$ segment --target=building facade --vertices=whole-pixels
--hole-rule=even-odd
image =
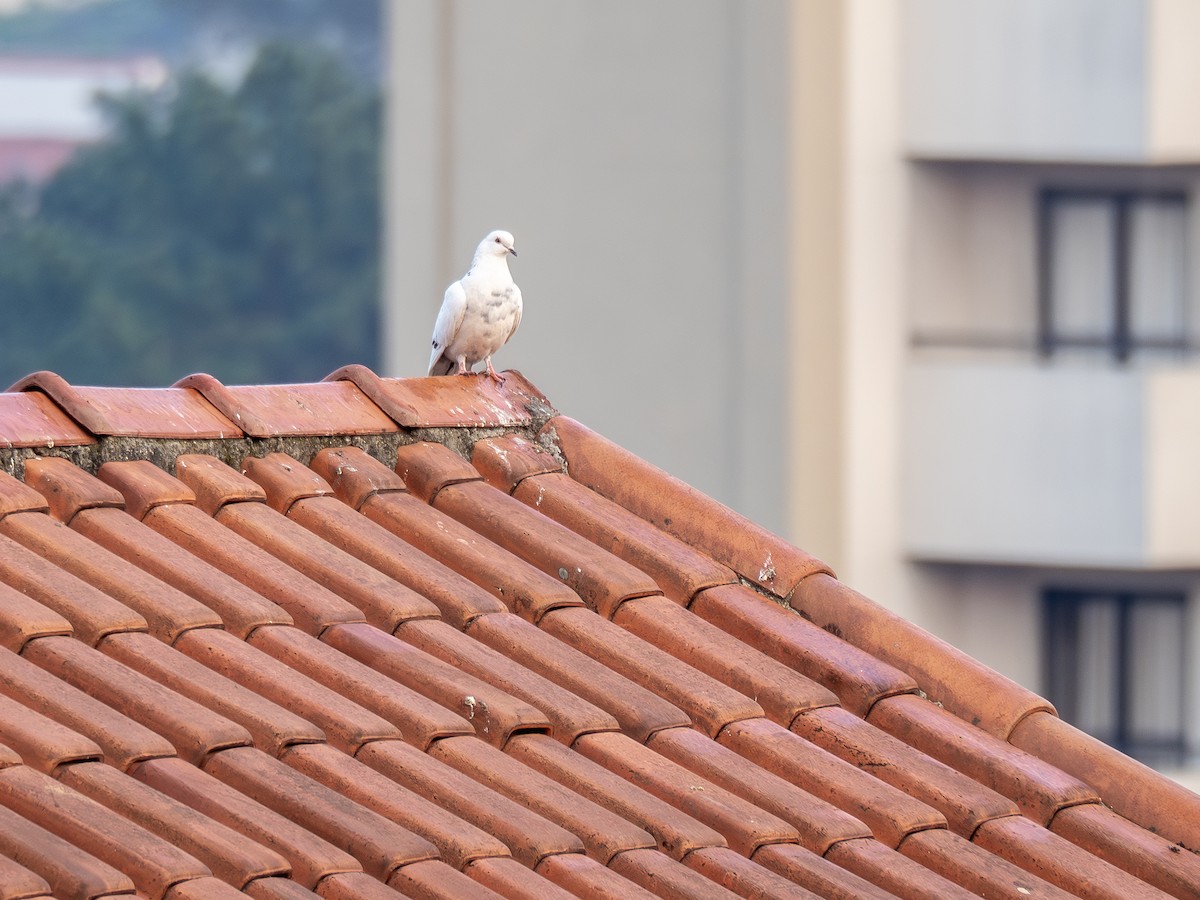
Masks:
[[[495,226],[513,230],[521,256],[512,266],[526,296],[526,321],[496,363],[525,370],[552,396],[621,442],[825,559],[867,594],[1056,702],[1067,719],[1155,766],[1184,769],[1200,748],[1200,674],[1190,661],[1200,647],[1200,439],[1195,188],[1200,180],[1200,68],[1187,44],[1200,14],[1187,0],[942,0],[721,3],[506,4],[405,0],[390,7],[386,364],[390,374],[418,374],[442,290],[464,270],[477,237]]]

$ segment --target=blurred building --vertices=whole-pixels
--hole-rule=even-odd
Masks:
[[[95,103],[96,96],[104,92],[119,93],[134,88],[157,88],[165,82],[168,72],[164,62],[154,57],[142,56],[115,59],[16,55],[0,57],[0,183],[18,179],[38,183],[46,180],[65,163],[78,146],[100,139],[105,133],[105,121]]]
[[[429,333],[445,285],[465,269],[476,241],[493,226],[513,230],[521,256],[512,266],[527,302],[522,330],[496,361],[522,370],[553,398],[617,440],[826,559],[861,590],[1056,702],[1065,718],[1152,765],[1182,766],[1200,745],[1200,411],[1196,190],[1200,185],[1200,59],[1191,48],[1200,8],[1187,0],[801,0],[797,2],[523,3],[399,0],[390,6],[386,368],[404,376],[423,371]]]

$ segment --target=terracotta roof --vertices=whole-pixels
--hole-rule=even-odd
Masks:
[[[815,559],[553,409],[537,388],[513,371],[501,388],[482,378],[386,379],[352,366],[317,384],[229,387],[202,375],[161,390],[79,387],[38,372],[0,397],[0,715],[0,897],[130,895],[159,898],[606,897],[1137,897],[1200,897],[1200,798],[1060,721],[1050,704],[852,590]]]

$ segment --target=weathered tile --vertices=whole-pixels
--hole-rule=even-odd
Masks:
[[[0,520],[0,532],[60,568],[118,601],[144,618],[151,632],[170,643],[181,633],[191,628],[221,625],[220,617],[200,602],[166,584],[46,515],[39,513],[17,513]]]
[[[934,758],[963,772],[978,782],[1015,801],[1025,815],[1046,826],[1061,808],[1099,801],[1095,791],[1073,776],[965,722],[928,700],[912,694],[887,698],[875,705],[868,718],[869,722]]]
[[[94,435],[152,438],[241,438],[242,432],[196,391],[183,388],[126,388],[73,386],[54,373],[42,371],[27,376],[11,386],[10,391],[41,391],[50,397],[64,412]]]
[[[258,695],[302,720],[302,724],[290,725],[290,719],[280,717],[275,728],[284,728],[290,737],[306,740],[319,739],[322,735],[351,754],[368,741],[399,737],[400,730],[376,714],[290,667],[259,648],[258,643],[277,629],[296,631],[286,625],[258,629],[247,643],[219,630],[197,630],[184,635],[176,645],[182,653],[253,694]],[[272,755],[292,740],[264,739],[269,741],[264,749]]]
[[[786,727],[801,713],[825,706],[835,706],[838,701],[835,694],[823,686],[779,662],[756,651],[744,643],[662,596],[635,598],[623,603],[614,616],[613,621],[630,632],[742,694],[754,698],[769,718]]]
[[[728,887],[741,896],[757,896],[777,898],[794,898],[798,900],[815,900],[820,896],[757,864],[728,848],[707,848],[695,852],[684,861],[685,865]]]
[[[815,573],[830,571],[823,563],[686,484],[567,417],[558,415],[543,428],[542,435],[554,442],[565,457],[571,477],[734,570],[747,579],[780,596],[787,597],[800,581]]]
[[[397,869],[388,880],[388,886],[403,892],[402,896],[411,897],[416,900],[498,900],[506,895],[495,892],[439,860],[428,860],[410,864]],[[526,883],[532,890],[553,888],[542,879],[526,871]],[[360,900],[359,894],[347,894],[343,900]],[[547,891],[543,896],[554,897],[553,891]],[[363,896],[361,900],[369,900]]]
[[[955,714],[1003,740],[1007,739],[1014,726],[1026,716],[1039,710],[1054,711],[1049,702],[827,575],[817,574],[800,583],[791,597],[791,606],[817,625],[869,652],[913,677],[921,690]]]
[[[732,900],[738,895],[722,886],[716,881],[678,862],[670,856],[657,851],[631,850],[619,855],[612,861],[611,868],[629,880],[661,896],[674,897],[687,897],[693,900]]]
[[[285,763],[312,779],[421,836],[436,845],[443,860],[460,869],[477,860],[496,857],[511,858],[508,849],[499,839],[352,757],[326,744],[308,744],[291,747],[283,757]]]
[[[131,821],[26,765],[0,770],[0,803],[24,817],[129,876],[141,893],[151,897],[161,897],[171,885],[184,880],[211,875],[210,871],[196,858]]]
[[[644,889],[588,856],[577,854],[560,854],[545,858],[536,869],[537,873],[548,881],[565,889],[572,895],[579,897],[604,898],[629,898],[633,900],[652,900],[656,895]]]
[[[512,858],[499,858],[493,857],[472,862],[462,871],[477,884],[511,900],[571,900],[575,895],[556,886]]]
[[[220,749],[251,744],[251,736],[243,727],[74,639],[62,637],[45,637],[29,643],[23,656],[74,687],[95,697],[133,721],[151,726],[154,732],[168,739],[180,756],[198,765],[210,754]]]
[[[601,708],[614,717],[623,731],[642,743],[660,729],[690,724],[687,715],[676,706],[589,656],[561,641],[512,613],[485,616],[475,619],[467,630],[468,635],[534,672]]]
[[[0,855],[14,861],[46,882],[57,897],[95,897],[133,893],[136,887],[129,876],[64,838],[9,809],[7,805],[0,805]]]
[[[5,746],[13,751],[28,765],[46,774],[54,774],[59,767],[65,764],[99,760],[103,754],[100,747],[88,738],[38,712],[39,698],[35,695],[24,698],[24,703],[0,694],[0,732]]]
[[[749,698],[586,609],[558,608],[544,615],[539,626],[550,634],[678,706],[688,714],[696,726],[711,737],[733,722],[763,715],[761,706]]]
[[[327,376],[327,381],[350,380],[396,422],[408,428],[433,427],[463,427],[516,426],[530,423],[535,413],[542,415],[549,413],[549,404],[544,395],[518,372],[511,370],[506,372],[504,385],[497,385],[488,377],[384,379],[362,365],[349,365]]]
[[[55,565],[4,534],[0,533],[0,582],[31,598],[69,623],[73,634],[80,640],[93,645],[108,634],[126,631],[146,631],[149,627],[144,617],[105,593]],[[0,532],[2,532],[4,520],[0,520]],[[51,632],[59,632],[59,628],[51,627]]]
[[[532,769],[562,784],[584,797],[617,814],[653,835],[660,850],[674,859],[681,859],[697,848],[726,845],[726,840],[718,831],[640,786],[584,755],[568,749],[544,735],[526,734],[512,738],[504,750]]]
[[[1151,900],[1166,900],[1168,895],[1022,816],[1013,816],[989,821],[982,825],[972,839],[975,844],[1072,894],[1107,900],[1135,897]]]
[[[530,566],[489,539],[409,494],[392,491],[372,494],[360,508],[365,516],[402,539],[410,541],[424,552],[495,596],[515,613],[536,624],[547,611],[565,606],[584,606],[583,600],[556,575],[552,577]]]
[[[781,819],[620,734],[597,733],[582,737],[575,746],[579,753],[633,782],[666,802],[715,829],[725,837],[730,847],[744,855],[749,855],[762,845],[778,842],[796,842],[800,836],[795,828]]]
[[[362,871],[361,864],[349,853],[202,770],[180,759],[158,759],[137,764],[130,773],[133,777],[282,855],[292,867],[292,878],[305,888],[314,888],[325,879],[338,873]]]
[[[876,840],[870,838],[841,842],[833,846],[826,855],[826,859],[901,898],[947,898],[951,900],[971,900],[978,895]]]
[[[911,833],[929,828],[946,827],[946,817],[926,803],[908,795],[765,718],[735,722],[722,731],[717,738],[718,742],[770,772],[847,812],[870,827],[876,839],[888,847],[895,848]]]
[[[1100,803],[1090,803],[1071,807],[1058,813],[1050,826],[1052,831],[1087,851],[1175,897],[1200,896],[1200,856],[1130,822]]]
[[[384,882],[397,867],[421,860],[437,858],[437,849],[431,842],[315,781],[270,756],[252,748],[236,748],[210,756],[204,767],[205,771],[254,800],[351,854],[362,866],[364,871]]]
[[[753,861],[764,868],[822,897],[838,900],[890,900],[894,895],[798,844],[771,844],[761,848],[753,855]]]
[[[394,636],[367,625],[344,625],[329,629],[321,636],[324,642],[466,719],[474,728],[478,736],[501,747],[513,734],[532,730],[550,732],[551,722],[540,710],[502,690],[437,659]]]
[[[732,635],[764,654],[798,671],[833,691],[843,706],[858,715],[865,716],[880,698],[917,691],[917,683],[912,677],[863,649],[859,648],[741,584],[707,588],[697,595],[689,608],[692,613]]]
[[[336,722],[362,719],[364,724],[353,732],[362,739],[374,729],[374,739],[398,733],[404,740],[424,750],[436,739],[457,734],[474,734],[474,729],[466,719],[402,684],[367,662],[373,662],[368,654],[364,656],[365,662],[339,651],[332,643],[339,633],[335,626],[326,633],[327,642],[320,641],[295,629],[281,628],[263,628],[252,636],[252,645],[278,661],[279,680],[273,683],[271,692],[295,709],[311,709],[329,720],[335,731],[343,727]],[[399,730],[385,733],[378,724],[367,725],[363,709]],[[346,741],[358,745],[362,740]],[[373,628],[373,636],[382,634]],[[380,639],[390,646],[393,641]]]
[[[27,659],[8,650],[0,650],[0,693],[19,703],[25,704],[35,697],[39,713],[94,741],[101,749],[106,763],[123,770],[139,760],[175,756],[175,747],[164,737],[98,699],[90,685],[84,689],[77,688]],[[34,648],[42,641],[67,641],[67,646],[78,645],[81,651],[95,652],[70,638],[40,638],[27,644],[27,651]]]
[[[64,616],[6,584],[0,583],[0,646],[19,654],[27,642],[39,636],[54,635],[73,635],[72,625]]]
[[[1096,790],[1107,805],[1129,820],[1193,851],[1200,852],[1200,796],[1108,746],[1049,713],[1038,712],[1021,721],[1013,731],[1010,740],[1012,744],[1073,775]]]
[[[435,657],[451,668],[456,668],[496,687],[538,709],[550,722],[552,736],[569,746],[582,734],[597,731],[616,731],[621,727],[615,717],[556,683],[510,659],[439,620],[422,620],[407,623],[396,630],[397,637]]]
[[[1052,898],[1056,900],[1069,900],[1073,895],[946,829],[930,829],[910,836],[901,847],[900,852],[906,857],[920,863],[928,869],[981,896],[1024,900],[1028,898]]]
[[[205,634],[190,632],[182,637],[174,649],[145,634],[124,634],[111,636],[102,642],[99,649],[113,659],[240,725],[251,735],[254,745],[265,752],[278,756],[284,748],[297,743],[325,741],[325,734],[318,726],[190,657],[181,648],[191,643],[190,639],[222,641],[224,646],[237,639],[224,632],[208,629]]]
[[[332,488],[310,470],[284,454],[276,453],[247,466],[247,473],[262,485],[272,506],[326,542],[340,548],[378,571],[433,601],[442,615],[460,628],[479,615],[508,610],[503,603],[423,552],[334,498]],[[320,484],[311,483],[315,477]]]
[[[692,729],[675,728],[658,732],[647,744],[650,749],[794,826],[799,834],[799,842],[815,854],[823,855],[835,842],[869,836],[870,832],[866,825],[845,812],[746,760],[720,744]]]
[[[103,763],[83,763],[65,767],[59,776],[61,783],[146,829],[201,861],[221,880],[239,889],[254,879],[287,874],[291,870],[284,857],[188,806]]]
[[[582,853],[585,849],[579,838],[554,823],[486,786],[402,742],[396,741],[378,741],[365,746],[357,756],[360,760],[388,777],[497,837],[505,843],[514,858],[533,869],[545,856],[561,853]]]
[[[909,796],[922,800],[945,815],[950,829],[969,840],[981,824],[991,819],[1018,814],[1019,810],[1014,802],[935,759],[924,754],[839,707],[815,710],[800,716],[792,723],[791,730],[843,760],[895,787]]]
[[[348,380],[299,384],[239,386],[226,386],[210,375],[196,373],[176,383],[178,388],[193,388],[226,417],[248,435],[259,438],[335,434],[354,435],[391,433],[399,430],[396,424]]]
[[[86,445],[94,442],[94,438],[59,407],[48,394],[35,390],[0,393],[0,447],[13,448],[56,447]]]
[[[441,739],[430,750],[430,756],[447,764],[572,832],[582,840],[589,856],[606,866],[616,854],[630,849],[655,847],[655,840],[649,833],[609,810],[587,799],[558,782],[531,769],[512,757],[479,740],[468,737]]]

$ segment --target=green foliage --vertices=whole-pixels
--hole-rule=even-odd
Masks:
[[[168,94],[137,94],[103,101],[114,128],[110,139],[83,151],[45,187],[31,215],[13,190],[0,204],[0,303],[6,311],[0,338],[0,380],[7,384],[35,369],[50,368],[75,383],[163,385],[194,371],[208,371],[230,384],[314,380],[349,362],[376,363],[378,323],[380,103],[375,90],[349,75],[334,57],[291,45],[266,44],[240,85],[230,90],[197,73],[183,75]]]
[[[68,5],[35,3],[0,15],[0,51],[17,53],[118,56],[149,52],[175,63],[204,57],[215,46],[230,42],[251,46],[273,39],[304,40],[337,50],[357,74],[376,80],[381,66],[381,36],[382,0],[174,0],[94,0]]]

